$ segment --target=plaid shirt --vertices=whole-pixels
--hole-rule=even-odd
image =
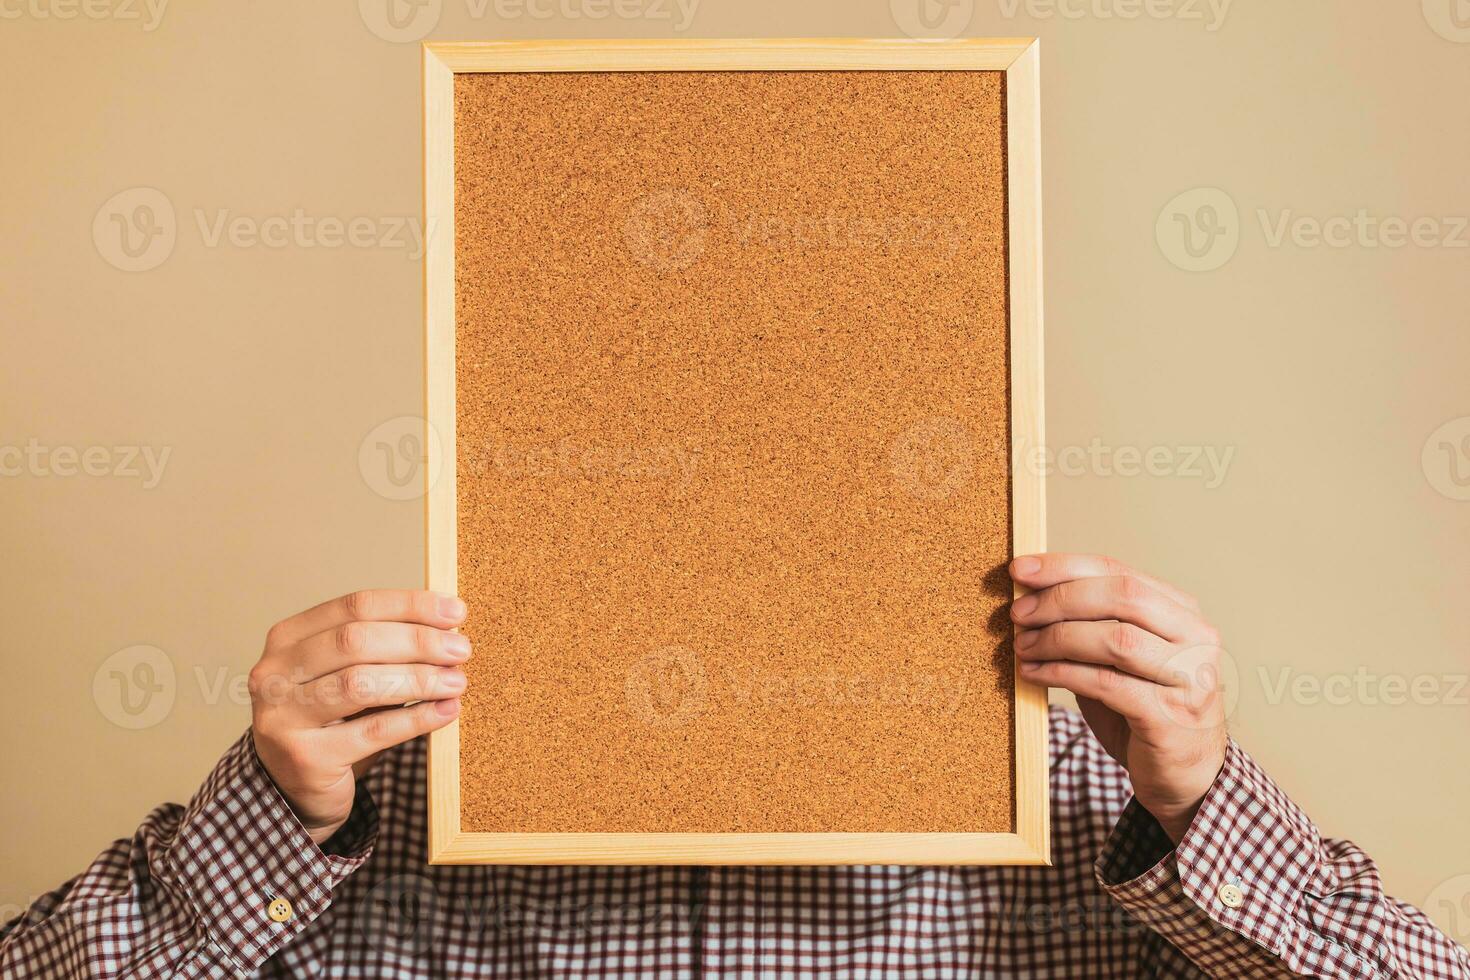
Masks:
[[[248,733],[225,755],[188,807],[166,805],[154,811],[131,840],[116,841],[83,874],[38,901],[0,932],[0,975],[8,979],[78,977],[662,977],[666,976],[1043,977],[1470,977],[1470,954],[1436,930],[1423,913],[1384,895],[1374,864],[1349,842],[1328,840],[1235,743],[1185,839],[1176,848],[1130,795],[1128,779],[1076,715],[1053,708],[1051,754],[1054,868],[855,867],[426,867],[425,741],[411,742],[386,755],[364,781],[350,821],[324,850],[313,844],[263,769]]]

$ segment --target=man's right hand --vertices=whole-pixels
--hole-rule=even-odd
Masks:
[[[460,599],[423,591],[366,590],[335,599],[280,622],[268,631],[263,655],[249,675],[256,754],[315,842],[323,845],[352,813],[356,782],[384,750],[449,724],[457,715],[466,677],[459,668],[471,653],[468,639],[451,631],[463,622],[467,610]]]

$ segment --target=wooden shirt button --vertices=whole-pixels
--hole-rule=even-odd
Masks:
[[[268,916],[275,922],[280,923],[288,922],[294,915],[291,903],[283,897],[275,897],[269,903],[267,909]]]

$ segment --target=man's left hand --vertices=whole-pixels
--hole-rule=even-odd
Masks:
[[[1045,554],[1016,558],[1009,567],[1014,581],[1035,591],[1016,600],[1012,608],[1022,678],[1074,692],[1084,717],[1106,750],[1129,772],[1135,795],[1175,843],[1181,840],[1223,764],[1227,745],[1224,697],[1219,682],[1220,634],[1202,615],[1197,600],[1180,590],[1105,556]]]

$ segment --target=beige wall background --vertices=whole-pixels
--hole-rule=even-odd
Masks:
[[[242,683],[270,623],[317,600],[365,585],[416,586],[422,578],[422,502],[400,499],[375,453],[396,418],[421,411],[421,285],[415,237],[420,207],[419,38],[1039,35],[1043,38],[1049,427],[1054,460],[1049,503],[1053,547],[1111,552],[1195,591],[1224,631],[1236,670],[1234,732],[1331,835],[1351,836],[1377,857],[1389,888],[1470,939],[1470,778],[1463,760],[1470,741],[1470,561],[1470,274],[1470,11],[1462,1],[1235,0],[824,0],[437,0],[238,5],[124,0],[0,0],[0,86],[8,93],[0,135],[0,466],[0,657],[12,691],[0,722],[0,900],[9,912],[77,871],[160,801],[183,801],[249,719]]]

